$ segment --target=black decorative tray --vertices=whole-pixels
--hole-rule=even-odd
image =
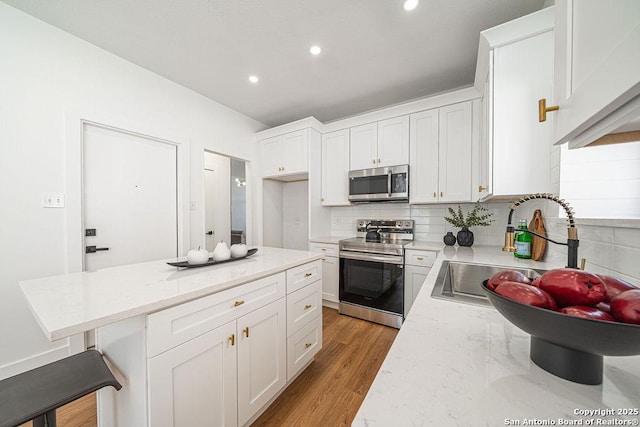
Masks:
[[[210,257],[208,262],[201,264],[190,264],[186,261],[178,262],[167,262],[167,264],[175,267],[184,268],[195,268],[216,265],[229,262],[240,260],[248,257],[256,253],[258,250],[257,248],[253,248],[248,250],[246,255],[242,257],[236,258],[230,258],[226,260],[222,261],[215,261]]]

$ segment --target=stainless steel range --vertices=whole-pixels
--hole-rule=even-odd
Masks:
[[[413,241],[414,220],[395,220],[361,219],[357,221],[358,237],[339,241],[340,272],[339,283],[339,313],[348,315],[398,328],[402,325],[404,308],[404,246]]]

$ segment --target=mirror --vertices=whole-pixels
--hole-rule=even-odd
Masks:
[[[229,245],[237,243],[245,243],[246,239],[246,166],[245,161],[211,152],[205,150],[204,159],[205,247],[210,253],[220,241],[224,241]]]

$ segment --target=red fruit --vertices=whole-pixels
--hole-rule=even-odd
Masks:
[[[540,289],[531,286],[527,284],[506,281],[498,285],[495,290],[497,294],[521,303],[537,307],[551,309],[551,303],[553,300],[550,295]]]
[[[589,319],[615,322],[617,320],[607,313],[603,311],[593,307],[587,306],[568,306],[558,310],[562,313],[578,317]]]
[[[487,286],[490,290],[494,290],[500,284],[507,281],[528,284],[530,284],[530,280],[522,273],[518,271],[512,270],[505,270],[497,273],[492,276],[488,281]]]
[[[625,291],[616,296],[610,303],[611,309],[611,314],[617,319],[622,322],[640,325],[640,289],[634,289]]]
[[[559,306],[582,305],[593,306],[603,301],[606,295],[606,287],[602,280],[596,275],[575,269],[565,268],[549,270],[541,276],[539,287],[550,294],[555,300]]]
[[[614,297],[621,293],[625,291],[639,288],[625,281],[611,276],[603,275],[596,275],[604,282],[606,289],[606,296],[604,301],[607,302],[611,301]]]

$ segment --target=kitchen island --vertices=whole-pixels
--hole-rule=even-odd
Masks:
[[[541,369],[529,359],[529,335],[514,326],[492,308],[437,299],[431,296],[441,264],[446,260],[531,268],[546,270],[563,266],[563,260],[559,259],[543,263],[517,259],[495,246],[476,246],[469,248],[444,247],[434,264],[352,425],[357,426],[431,426],[578,425],[637,425],[640,418],[640,357],[605,357],[603,384],[596,386],[578,384],[557,377]]]
[[[241,260],[198,268],[180,269],[168,265],[165,260],[25,281],[20,286],[35,316],[47,337],[53,340],[92,330],[96,331],[96,347],[125,379],[120,392],[109,388],[98,391],[98,425],[144,426],[201,425],[245,425],[255,418],[306,368],[322,345],[322,276],[321,253],[261,247],[256,254]]]

